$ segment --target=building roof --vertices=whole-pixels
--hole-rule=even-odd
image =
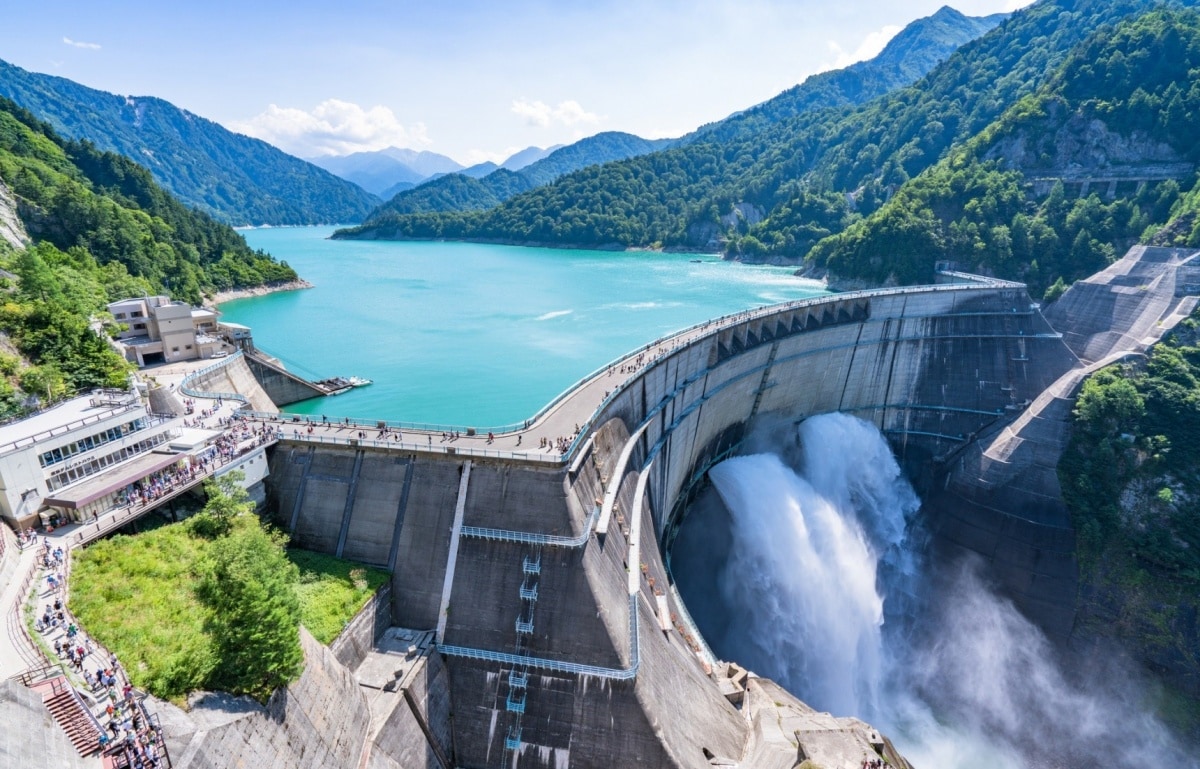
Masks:
[[[127,337],[120,340],[125,346],[142,346],[156,344],[161,346],[163,340],[159,339],[152,339],[147,335],[139,335],[137,336]]]
[[[63,508],[76,509],[143,479],[154,472],[170,466],[187,456],[183,453],[164,453],[157,450],[140,455],[134,459],[106,470],[84,481],[59,490],[44,499],[44,503]]]
[[[219,430],[212,430],[197,428],[183,428],[178,437],[170,441],[169,445],[172,450],[181,451],[192,451],[214,442],[224,433]]]
[[[92,424],[121,413],[131,413],[141,410],[139,401],[133,394],[124,394],[125,401],[121,403],[120,396],[99,395],[94,393],[71,399],[26,418],[0,427],[0,454],[71,432],[88,424]]]

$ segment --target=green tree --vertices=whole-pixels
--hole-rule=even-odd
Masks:
[[[1095,374],[1085,382],[1078,397],[1075,411],[1077,418],[1092,426],[1103,426],[1113,430],[1126,429],[1145,414],[1145,400],[1132,381],[1119,375],[1117,371],[1106,369]]]
[[[255,506],[241,485],[246,475],[240,470],[234,470],[218,477],[208,479],[203,483],[207,499],[204,509],[191,519],[191,529],[194,534],[208,538],[223,536],[229,533],[236,518],[253,513]]]
[[[256,520],[250,519],[249,525],[234,525],[228,534],[214,541],[206,571],[199,586],[198,595],[213,611],[205,629],[213,640],[219,662],[210,682],[213,686],[235,693],[248,693],[264,703],[274,690],[298,677],[303,667],[303,654],[299,642],[300,605],[294,587],[299,578],[298,569],[285,556],[282,536],[265,531]]]

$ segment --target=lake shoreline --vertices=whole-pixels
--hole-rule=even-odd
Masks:
[[[215,308],[223,303],[238,299],[263,296],[276,293],[314,288],[313,284],[306,280],[299,278],[295,280],[272,283],[252,287],[220,291],[211,296],[204,299],[203,306]]]

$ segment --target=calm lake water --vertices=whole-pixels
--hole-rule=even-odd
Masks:
[[[714,256],[578,251],[457,243],[328,241],[332,227],[244,230],[248,243],[286,261],[316,288],[228,302],[220,306],[225,320],[252,326],[256,346],[283,361],[291,371],[312,378],[353,375],[372,379],[374,384],[341,395],[292,404],[288,412],[484,427],[523,421],[576,381],[628,351],[669,333],[722,314],[822,293],[819,284],[794,277],[791,269],[726,263]]]

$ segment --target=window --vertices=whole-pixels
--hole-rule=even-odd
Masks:
[[[134,311],[130,313],[130,318],[139,318],[144,317],[144,313],[140,311]]]
[[[38,459],[43,467],[52,465],[70,458],[78,453],[92,449],[123,437],[137,430],[143,429],[148,425],[144,419],[139,419],[121,426],[110,428],[61,447],[43,453]]]
[[[146,328],[146,324],[142,323],[137,323],[132,326],[136,330],[145,330]]]
[[[121,319],[125,319],[126,317],[126,313],[121,312],[123,313],[116,313],[114,314],[114,318],[119,320]]]
[[[178,353],[180,350],[181,349],[177,346],[173,347],[172,348],[172,352]]]
[[[56,471],[47,481],[47,486],[51,492],[77,481],[89,477],[111,466],[144,453],[170,440],[169,434],[161,433],[128,446],[120,448],[106,455],[95,457],[77,466]]]

